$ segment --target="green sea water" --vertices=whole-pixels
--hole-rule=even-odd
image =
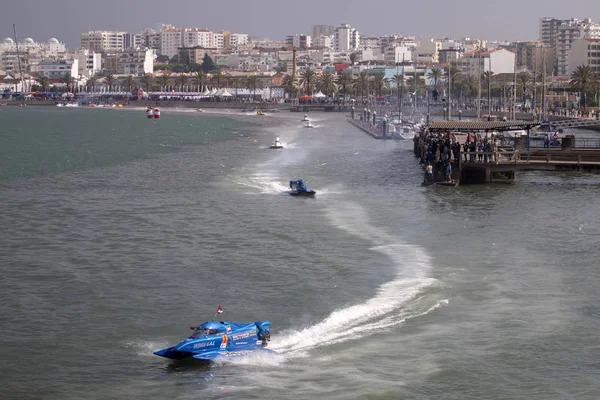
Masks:
[[[125,161],[147,157],[153,154],[176,151],[185,145],[199,145],[210,141],[227,140],[246,133],[249,124],[232,119],[181,112],[163,112],[161,119],[147,119],[144,110],[102,109],[57,109],[53,107],[25,108],[6,108],[0,109],[0,181],[120,164]]]

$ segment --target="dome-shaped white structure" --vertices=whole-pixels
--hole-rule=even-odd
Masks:
[[[6,38],[1,42],[4,44],[14,44],[14,40],[11,38],[8,37]]]
[[[36,42],[33,39],[28,37],[29,38],[26,38],[22,41],[26,44],[33,44]]]
[[[59,39],[53,38],[51,38],[48,40],[48,44],[58,44],[61,43],[57,40]]]

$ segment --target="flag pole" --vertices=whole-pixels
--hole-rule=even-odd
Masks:
[[[224,311],[222,310],[220,305],[218,305],[217,309],[213,317],[212,321],[214,321],[217,315],[222,313]]]

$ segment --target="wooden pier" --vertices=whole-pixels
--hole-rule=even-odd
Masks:
[[[443,121],[432,123],[429,128],[431,132],[476,133],[476,132],[491,133],[492,131],[501,132],[509,130],[526,130],[528,135],[515,138],[513,148],[509,150],[501,148],[497,151],[493,152],[460,153],[459,161],[453,160],[453,179],[461,184],[470,184],[489,183],[497,181],[513,182],[517,170],[576,171],[600,174],[600,148],[576,148],[574,136],[563,137],[560,148],[547,148],[531,147],[531,129],[534,124],[514,121],[502,122],[471,122]],[[414,149],[416,157],[421,157],[420,139],[417,135],[414,140]]]

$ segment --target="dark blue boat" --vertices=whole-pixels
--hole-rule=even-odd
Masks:
[[[290,190],[289,194],[293,196],[313,196],[317,193],[313,190],[309,189],[306,185],[304,180],[300,179],[301,180],[291,180],[290,183]]]

